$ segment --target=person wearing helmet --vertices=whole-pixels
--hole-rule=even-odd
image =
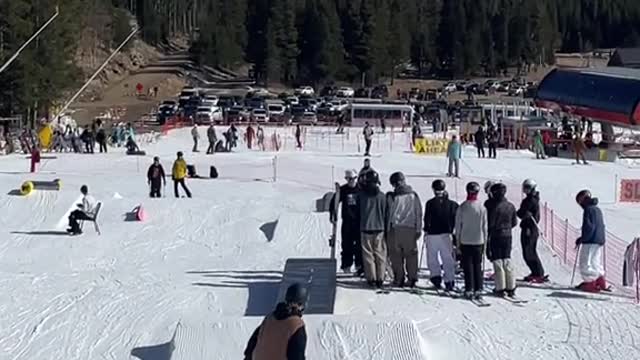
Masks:
[[[539,229],[538,224],[540,221],[540,198],[539,193],[536,189],[537,185],[535,181],[531,179],[526,179],[522,185],[522,191],[525,195],[517,212],[517,216],[521,219],[520,225],[521,231],[521,243],[524,260],[530,270],[530,274],[525,277],[524,281],[537,283],[541,283],[546,281],[544,270],[539,256],[537,252],[537,243],[539,236]]]
[[[517,226],[516,207],[506,199],[506,193],[507,189],[505,185],[501,183],[496,183],[491,188],[492,197],[490,201],[491,205],[487,207],[488,236],[487,251],[487,257],[493,263],[495,278],[495,286],[494,293],[498,296],[502,297],[506,295],[510,297],[514,297],[516,288],[516,280],[511,261],[512,239],[512,229]]]
[[[478,200],[478,195],[480,191],[480,185],[475,182],[471,182],[466,185],[467,198],[458,208],[456,212],[455,229],[457,247],[461,253],[461,260],[463,269],[465,284],[464,297],[470,299],[481,300],[482,296],[483,282],[483,248],[487,241],[487,213],[485,208]]]
[[[456,212],[458,208],[458,204],[454,201],[449,199],[446,190],[446,185],[443,180],[438,179],[432,182],[432,189],[435,196],[425,203],[424,220],[424,245],[427,251],[427,262],[430,273],[430,281],[436,289],[440,289],[443,277],[446,291],[454,291],[456,265],[454,257],[453,238],[455,223]]]
[[[459,177],[459,166],[460,160],[462,156],[462,146],[458,139],[457,139],[456,135],[453,135],[452,138],[447,147],[447,157],[449,161],[448,170],[447,176],[452,177],[452,176]]]
[[[79,221],[84,220],[89,220],[93,219],[93,214],[95,210],[96,205],[96,201],[93,197],[89,195],[88,191],[88,187],[86,185],[82,185],[80,189],[82,195],[82,199],[81,203],[77,204],[78,209],[71,212],[68,218],[69,222],[69,227],[66,231],[72,235],[78,235],[82,233],[79,225]]]
[[[162,183],[166,186],[166,181],[165,172],[160,162],[159,157],[155,156],[153,160],[153,164],[149,168],[147,174],[148,183],[150,187],[150,198],[161,198],[161,190],[160,190]]]
[[[390,178],[390,183],[394,190],[387,194],[388,211],[387,240],[388,249],[392,267],[395,286],[404,287],[406,283],[412,289],[418,282],[418,255],[417,242],[422,232],[422,208],[419,196],[406,182],[403,172],[394,172]]]
[[[576,197],[576,201],[583,209],[583,220],[581,230],[581,235],[576,241],[576,246],[579,247],[578,263],[583,282],[577,287],[583,291],[596,292],[607,289],[607,285],[603,265],[602,258],[606,237],[606,230],[601,209],[598,206],[598,199],[593,197],[589,190],[581,190]]]
[[[341,204],[342,221],[341,230],[341,246],[342,250],[341,255],[341,268],[344,273],[350,273],[352,266],[355,263],[356,270],[358,275],[363,275],[364,271],[362,267],[362,251],[360,237],[360,230],[359,209],[357,199],[360,188],[357,181],[358,177],[356,170],[351,169],[345,171],[345,177],[346,183],[340,187],[339,200]],[[330,219],[332,223],[337,222],[337,215],[334,210],[336,198],[335,194],[331,201],[330,208]]]
[[[287,289],[284,301],[277,304],[275,309],[271,314],[267,315],[261,324],[256,328],[248,342],[244,352],[244,360],[284,359],[291,360],[305,360],[307,337],[304,321],[302,317],[308,296],[307,289],[298,283],[294,283]]]
[[[388,217],[387,214],[387,203],[386,196],[379,190],[379,175],[374,171],[369,171],[364,174],[364,184],[358,196],[358,200],[363,262],[364,273],[368,284],[382,289],[387,262],[387,253],[385,237],[387,230]]]
[[[178,190],[178,185],[180,184],[188,197],[191,198],[191,193],[185,184],[185,180],[187,176],[187,164],[183,157],[183,152],[177,152],[177,158],[174,162],[172,169],[172,178],[174,182],[174,193],[176,198],[180,197]]]

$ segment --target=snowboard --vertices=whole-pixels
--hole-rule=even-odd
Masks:
[[[333,208],[333,212],[335,215],[335,222],[332,223],[332,230],[330,239],[329,244],[331,248],[331,253],[330,258],[335,259],[336,254],[336,250],[337,230],[339,213],[340,197],[340,184],[336,182],[335,185],[335,192]]]

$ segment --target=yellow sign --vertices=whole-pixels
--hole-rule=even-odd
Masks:
[[[445,153],[447,149],[448,144],[448,140],[444,139],[439,139],[419,138],[421,139],[416,139],[414,148],[414,152],[420,154],[438,154]]]
[[[52,129],[50,125],[45,125],[40,131],[38,135],[40,144],[42,149],[48,149],[52,144],[53,137],[53,133]]]

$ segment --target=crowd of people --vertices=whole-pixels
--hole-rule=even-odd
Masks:
[[[341,186],[339,195],[332,200],[330,220],[335,223],[339,218],[333,206],[339,198],[342,214],[341,236],[342,240],[341,270],[350,274],[354,265],[357,275],[363,276],[372,288],[383,288],[389,264],[393,287],[415,287],[418,281],[418,240],[423,236],[432,287],[454,292],[456,262],[460,264],[464,277],[464,298],[482,299],[484,283],[484,256],[493,264],[495,286],[494,295],[515,297],[516,281],[511,258],[513,230],[519,223],[523,259],[531,272],[521,280],[536,283],[549,281],[537,252],[540,215],[540,197],[535,181],[528,179],[523,182],[521,191],[526,195],[517,209],[506,197],[507,186],[500,182],[487,182],[484,187],[487,198],[485,202],[480,202],[481,186],[473,181],[466,185],[466,199],[460,204],[448,198],[445,181],[438,179],[431,184],[434,197],[423,206],[417,193],[407,184],[405,176],[400,172],[393,173],[388,181],[394,190],[384,194],[380,189],[380,178],[367,158],[362,171],[347,170],[345,174],[346,184]],[[575,241],[580,248],[579,263],[584,281],[578,287],[583,290],[596,292],[607,288],[602,267],[602,249],[605,239],[603,217],[596,200],[586,189],[578,194],[576,201],[585,210],[581,237]]]

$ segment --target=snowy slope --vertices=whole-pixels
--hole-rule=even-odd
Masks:
[[[37,175],[26,174],[29,160],[17,155],[0,158],[0,287],[0,359],[151,359],[147,348],[169,343],[179,321],[187,331],[178,333],[175,354],[186,354],[191,360],[239,357],[256,323],[273,307],[284,263],[288,257],[328,257],[327,239],[330,229],[326,214],[314,214],[315,201],[331,189],[333,180],[341,180],[344,169],[361,167],[355,130],[346,140],[320,128],[308,132],[305,151],[287,150],[278,154],[252,152],[240,148],[236,154],[190,154],[191,142],[187,130],[179,130],[147,148],[148,157],[127,157],[119,149],[104,155],[57,154],[57,159],[45,160]],[[336,318],[309,317],[309,359],[414,359],[399,355],[419,350],[425,359],[635,359],[638,352],[640,314],[628,298],[611,295],[587,295],[559,289],[520,289],[521,296],[532,300],[523,308],[498,299],[489,299],[493,306],[482,310],[468,303],[428,294],[421,297],[405,293],[378,295],[340,276],[336,302]],[[575,224],[580,214],[572,199],[574,192],[587,185],[606,202],[613,195],[612,173],[638,178],[637,170],[614,164],[595,164],[589,167],[572,167],[564,160],[533,161],[529,152],[502,152],[500,161],[473,159],[473,149],[467,149],[463,174],[479,179],[497,177],[518,183],[533,172],[541,186],[542,196]],[[424,201],[430,197],[429,185],[434,178],[443,174],[445,160],[440,156],[418,156],[407,153],[406,134],[382,135],[374,146],[373,166],[382,173],[385,191],[389,173],[402,169]],[[188,180],[194,199],[174,199],[170,190],[164,199],[148,199],[145,174],[152,155],[159,155],[167,172],[178,149],[206,177],[210,165],[217,166],[221,179]],[[99,219],[103,236],[96,235],[89,225],[81,237],[60,236],[66,225],[66,216],[78,199],[80,186],[87,183],[93,196],[105,204]],[[640,210],[627,206],[604,204],[609,230],[626,238],[632,237]],[[26,179],[50,180],[61,177],[64,188],[58,192],[36,192],[27,198],[10,195]],[[569,284],[571,273],[545,250],[543,262],[556,283]],[[125,221],[127,211],[142,203],[149,218],[143,223]],[[527,274],[515,240],[514,260],[519,276]],[[465,179],[448,183],[451,194],[461,196]],[[394,341],[401,338],[419,339],[421,346]],[[291,129],[281,131],[292,144]],[[275,155],[277,181],[273,183]],[[221,352],[198,353],[219,348]]]

